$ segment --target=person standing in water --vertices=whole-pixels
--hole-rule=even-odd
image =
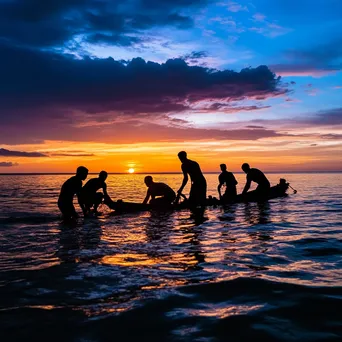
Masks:
[[[247,181],[243,191],[242,194],[246,194],[248,191],[251,185],[252,181],[258,184],[256,191],[257,192],[257,196],[261,199],[267,199],[269,193],[270,187],[270,183],[266,177],[263,172],[258,169],[254,168],[250,168],[249,164],[245,163],[244,163],[241,168],[247,175]]]
[[[143,202],[143,204],[147,204],[151,196],[151,199],[150,203],[151,205],[162,206],[169,206],[173,203],[176,198],[176,194],[175,193],[167,184],[159,182],[154,182],[152,176],[146,176],[144,180],[145,183],[148,188],[146,196]]]
[[[107,186],[105,182],[109,174],[105,171],[100,171],[98,178],[93,178],[88,181],[84,186],[81,192],[81,200],[84,205],[86,214],[90,213],[92,207],[94,207],[94,213],[98,215],[97,208],[101,204],[103,199],[109,197],[107,193]],[[99,189],[103,189],[103,193],[98,191]]]
[[[188,174],[191,179],[191,187],[189,199],[189,204],[192,206],[202,205],[201,206],[205,205],[206,199],[207,183],[198,163],[187,158],[187,154],[184,150],[178,153],[178,157],[182,163],[181,167],[183,174],[183,180],[182,184],[177,193],[180,195],[182,192],[188,181]]]
[[[62,185],[58,201],[58,206],[60,210],[63,215],[63,219],[67,221],[78,218],[78,215],[73,204],[73,200],[75,193],[78,198],[78,202],[84,214],[85,212],[85,208],[80,198],[82,187],[82,181],[86,179],[88,175],[88,169],[82,166],[77,168],[76,175],[70,178]]]
[[[226,164],[221,164],[220,167],[222,172],[219,176],[219,180],[218,191],[220,200],[229,202],[230,201],[234,199],[237,195],[237,191],[236,186],[238,183],[235,178],[235,177],[232,172],[228,172]],[[226,185],[226,189],[224,194],[222,197],[221,193],[221,189],[223,185]]]

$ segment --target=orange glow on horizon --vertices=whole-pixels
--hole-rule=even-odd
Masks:
[[[155,142],[147,143],[117,144],[57,141],[47,141],[42,144],[7,146],[1,147],[13,150],[44,153],[45,157],[34,157],[28,158],[22,157],[0,158],[0,162],[13,162],[16,166],[0,168],[0,173],[73,173],[79,165],[85,165],[92,174],[105,170],[110,173],[138,173],[181,172],[181,164],[177,156],[179,151],[186,150],[189,158],[198,162],[204,172],[220,172],[219,165],[223,163],[227,164],[229,171],[240,172],[242,163],[247,162],[254,167],[261,168],[264,172],[307,171],[341,171],[341,160],[340,156],[341,146],[339,142],[329,140],[316,142],[314,140],[304,139],[300,140],[295,136],[296,141],[288,137],[284,138],[276,138],[262,139],[255,141],[221,141],[211,140]]]

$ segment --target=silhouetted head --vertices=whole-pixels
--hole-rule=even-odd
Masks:
[[[221,171],[226,171],[227,169],[227,168],[226,164],[220,164]]]
[[[148,188],[153,182],[153,180],[152,176],[146,176],[144,180],[145,183]]]
[[[248,163],[244,163],[241,168],[242,168],[242,170],[246,173],[248,173],[250,169],[250,167]]]
[[[187,153],[184,151],[182,151],[178,153],[178,157],[182,163],[184,161],[187,159]]]
[[[99,179],[103,181],[105,181],[107,178],[108,177],[108,173],[105,171],[101,171],[99,174]]]
[[[82,180],[85,180],[87,178],[88,174],[88,169],[86,167],[82,166],[81,166],[77,168],[76,175],[78,177]]]

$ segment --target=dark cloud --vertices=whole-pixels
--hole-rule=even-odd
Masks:
[[[203,59],[208,57],[209,56],[207,52],[205,51],[194,51],[190,53],[182,56],[180,58],[187,62],[187,63],[195,65],[205,65],[205,63],[201,63]]]
[[[310,116],[304,119],[300,120],[300,122],[305,123],[312,125],[319,126],[335,126],[342,125],[342,106],[341,108],[337,108],[321,111],[319,111],[316,115]]]
[[[341,70],[341,66],[327,66],[311,64],[282,64],[270,65],[270,69],[276,73],[282,76],[322,76],[335,73]],[[295,84],[293,81],[291,84]]]
[[[262,100],[284,94],[288,91],[282,86],[278,77],[265,66],[244,69],[239,72],[228,70],[215,70],[201,66],[191,66],[182,59],[169,60],[162,64],[147,62],[139,57],[130,61],[117,61],[111,58],[105,59],[87,57],[77,58],[73,55],[59,54],[51,51],[15,46],[0,40],[0,143],[9,144],[41,143],[45,140],[81,140],[86,141],[89,137],[98,141],[103,141],[102,137],[94,137],[94,131],[101,132],[107,128],[100,125],[111,127],[113,122],[126,120],[125,127],[138,118],[150,121],[164,119],[169,113],[202,112],[218,111],[229,113],[241,110],[255,110],[263,108],[260,104],[248,106],[232,106],[231,102],[247,100]],[[7,10],[7,16],[28,23],[34,23],[48,16],[54,18],[67,10],[73,12],[73,6],[87,6],[91,1],[54,1],[38,10],[44,14],[35,13],[30,7],[38,3],[32,0],[24,6],[25,10]],[[96,1],[97,10],[87,13],[87,21],[93,26],[110,25],[110,17],[102,22],[92,16],[102,11],[110,5],[105,1]],[[162,5],[156,5],[156,10],[148,9],[152,12],[183,6],[187,1],[166,2]],[[205,52],[193,52],[192,58],[205,58]],[[110,29],[114,32],[121,25],[119,18]],[[107,35],[106,39],[117,39],[100,30],[98,34]],[[140,2],[149,9],[153,2]],[[97,128],[86,128],[90,121]]]
[[[265,127],[256,125],[249,125],[247,126],[246,127],[246,128],[253,129],[265,129]]]
[[[215,100],[220,100],[221,105],[236,100],[241,101],[250,97],[262,99],[286,93],[287,89],[281,89],[279,79],[265,66],[244,69],[240,72],[229,70],[220,71],[197,66],[190,66],[184,61],[180,59],[169,60],[163,64],[145,62],[142,58],[137,58],[126,64],[110,59],[100,59],[90,58],[76,59],[72,57],[48,52],[31,51],[2,45],[0,49],[0,72],[2,79],[0,86],[0,116],[3,124],[16,122],[19,118],[23,120],[49,116],[63,118],[54,112],[56,108],[64,108],[70,111],[79,110],[91,113],[114,111],[118,113],[134,114],[180,112],[188,110],[200,101]],[[69,119],[64,111],[64,120]],[[45,114],[47,106],[49,114]]]
[[[209,1],[172,1],[168,0],[158,1],[134,0],[53,0],[44,1],[38,0],[10,0],[8,1],[0,1],[0,39],[27,46],[36,47],[62,46],[68,41],[78,37],[91,42],[126,45],[136,42],[133,38],[130,42],[128,35],[137,34],[140,30],[149,29],[156,26],[175,26],[183,29],[193,26],[192,17],[183,15],[182,11],[188,7],[202,7]]]
[[[8,162],[0,162],[0,167],[12,167],[20,165],[18,163]]]
[[[47,155],[37,152],[29,152],[15,151],[11,151],[6,149],[0,148],[0,156],[11,157],[46,157]]]
[[[85,154],[79,153],[53,153],[49,155],[54,156],[65,156],[70,157],[68,156],[73,157],[89,157],[94,156],[94,154],[84,153]]]
[[[337,37],[329,42],[322,43],[312,48],[302,49],[301,50],[297,49],[288,50],[286,53],[287,58],[294,61],[305,62],[312,65],[325,66],[330,65],[338,61],[341,56],[342,58],[342,35],[341,37]]]
[[[284,54],[283,54],[287,61],[287,64],[279,64],[270,66],[271,70],[282,75],[291,76],[310,75],[317,76],[335,73],[342,70],[342,65],[341,61],[342,55],[342,35],[328,42],[308,48],[286,50]]]
[[[255,119],[247,121],[241,121],[233,123],[229,123],[230,127],[238,128],[243,127],[250,129],[256,128],[257,129],[273,130],[276,132],[290,135],[286,132],[294,130],[297,131],[303,129],[304,133],[306,128],[310,128],[311,132],[315,127],[319,133],[305,133],[301,134],[293,133],[299,136],[306,137],[315,137],[325,139],[340,139],[340,134],[325,134],[321,132],[321,128],[327,129],[328,128],[339,130],[341,130],[342,124],[342,108],[334,108],[314,113],[306,113],[302,116],[294,116],[286,118],[276,119]]]
[[[342,134],[323,134],[325,135],[321,135],[321,138],[325,139],[338,140],[342,140]]]
[[[227,103],[214,103],[209,106],[205,108],[202,110],[208,112],[212,111],[226,113],[234,113],[242,111],[253,111],[270,108],[270,106],[255,105],[247,106],[232,106],[231,104]]]

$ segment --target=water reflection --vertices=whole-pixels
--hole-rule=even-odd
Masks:
[[[170,235],[170,231],[174,224],[172,215],[171,215],[170,211],[165,212],[157,211],[151,211],[150,215],[147,221],[145,228],[147,242],[150,243],[160,240],[164,240],[166,244],[168,241],[168,236]]]
[[[98,248],[101,241],[102,231],[102,222],[98,219],[94,219],[83,226],[79,226],[75,225],[72,229],[69,225],[61,224],[60,228],[58,250],[56,255],[62,262],[67,263],[76,263],[82,261],[88,261],[97,257],[94,255],[93,251]],[[81,251],[86,251],[84,250],[91,251],[81,256]]]
[[[269,218],[270,216],[270,206],[269,202],[259,202],[257,203],[245,203],[244,208],[244,214],[246,222],[250,224],[250,225],[267,224],[271,222]]]
[[[224,244],[229,243],[235,242],[236,238],[234,237],[234,233],[232,233],[232,228],[234,228],[234,223],[236,223],[237,217],[237,212],[238,206],[239,205],[236,204],[232,205],[228,205],[222,208],[223,214],[224,215],[218,216],[218,219],[222,222],[223,226],[221,230],[221,240]]]
[[[205,262],[205,253],[203,252],[202,245],[204,231],[202,227],[198,227],[197,219],[199,219],[198,217],[193,221],[194,225],[192,224],[186,226],[181,229],[183,236],[183,241],[185,242],[184,247],[184,258],[187,262],[186,263],[185,271],[194,270],[201,270],[204,268],[200,265]]]
[[[194,221],[195,226],[198,226],[208,220],[208,217],[204,216],[206,210],[207,209],[203,207],[199,207],[190,210],[190,219]]]

